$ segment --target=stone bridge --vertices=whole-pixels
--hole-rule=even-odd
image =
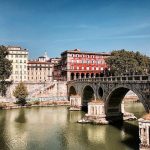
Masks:
[[[105,112],[106,116],[110,117],[114,114],[119,116],[121,113],[121,104],[124,97],[129,90],[133,91],[136,94],[143,105],[146,111],[146,112],[150,112],[150,75],[145,75],[141,76],[135,75],[137,76],[121,76],[103,77],[93,78],[81,79],[70,81],[67,83],[68,97],[70,101],[70,96],[74,96],[74,95],[78,96],[81,100],[81,102],[79,105],[83,106],[81,107],[87,106],[88,102],[92,101],[93,100],[103,100],[105,109]]]

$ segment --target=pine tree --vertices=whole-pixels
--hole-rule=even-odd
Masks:
[[[25,105],[26,103],[26,98],[28,95],[27,87],[26,87],[22,81],[16,86],[16,87],[14,91],[13,90],[13,94],[17,99],[17,103],[21,105]]]
[[[12,72],[12,62],[7,59],[6,57],[9,53],[6,47],[4,46],[0,46],[0,95],[2,96],[6,96],[7,89],[10,85],[12,82],[7,80],[10,76]]]

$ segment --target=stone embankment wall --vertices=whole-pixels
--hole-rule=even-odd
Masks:
[[[29,94],[28,98],[32,100],[67,100],[67,88],[66,83],[68,82],[60,81],[55,81],[51,82],[47,82],[37,83],[26,82],[25,84],[27,87]],[[4,98],[0,97],[0,101],[11,101],[9,102],[15,101],[15,98],[13,96],[13,92],[15,89],[15,88],[18,84],[19,83],[14,83],[8,88],[7,92],[7,96]]]
[[[54,81],[50,82],[44,82],[40,83],[26,82],[25,84],[27,87],[29,93],[29,97],[28,98],[32,100],[43,100],[41,101],[48,100],[67,100],[67,86],[65,81]],[[0,101],[11,101],[9,102],[15,101],[15,98],[13,96],[13,92],[18,83],[14,83],[8,88],[7,92],[7,96],[5,98],[1,97],[0,96]],[[136,94],[131,91],[130,90],[124,98],[125,102],[135,101],[134,102],[138,101],[138,96],[137,98]]]

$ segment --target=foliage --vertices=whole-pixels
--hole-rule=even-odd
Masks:
[[[12,72],[12,64],[10,63],[13,63],[6,58],[6,57],[9,53],[6,47],[4,46],[0,46],[0,95],[5,96],[6,94],[6,93],[8,86],[11,86],[9,85],[13,82],[9,81],[6,81],[6,78],[7,80],[10,76]]]
[[[25,105],[26,103],[26,98],[28,95],[27,87],[26,87],[22,81],[16,86],[16,87],[14,91],[13,90],[13,95],[17,98],[18,102],[17,100],[17,104]]]
[[[6,103],[0,102],[0,109],[2,109],[6,107],[8,105],[4,104]]]
[[[112,51],[111,56],[106,59],[106,63],[107,63],[109,68],[112,75],[131,75],[136,74],[140,75],[150,73],[150,58],[144,55],[143,55],[139,52],[127,51],[123,49],[122,50],[118,50]]]

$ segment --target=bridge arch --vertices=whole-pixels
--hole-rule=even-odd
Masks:
[[[121,108],[121,104],[125,96],[129,90],[133,91],[138,97],[140,101],[143,105],[146,111],[147,111],[146,103],[144,101],[142,97],[143,96],[139,94],[141,93],[137,91],[136,90],[126,86],[119,86],[115,88],[109,93],[109,94],[106,99],[105,106],[105,111],[106,115],[108,118],[114,116],[114,117],[117,116],[122,116]]]
[[[83,107],[87,106],[88,102],[93,101],[91,100],[95,99],[95,93],[93,87],[89,85],[87,85],[83,87],[82,94],[82,103]]]
[[[77,92],[74,86],[72,86],[69,88],[68,97],[69,95],[69,101],[70,99],[71,94],[72,95],[76,95],[77,93]]]

